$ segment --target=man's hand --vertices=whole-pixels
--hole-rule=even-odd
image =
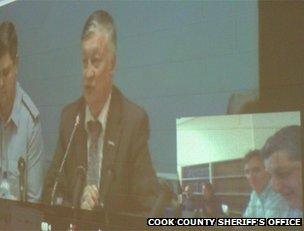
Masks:
[[[81,200],[81,209],[92,210],[98,203],[99,197],[99,193],[97,188],[96,185],[87,185],[84,190]]]

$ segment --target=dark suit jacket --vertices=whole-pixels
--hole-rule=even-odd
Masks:
[[[158,185],[154,170],[152,166],[148,147],[149,129],[148,117],[145,111],[124,97],[120,91],[115,87],[113,88],[105,134],[101,174],[100,197],[101,204],[109,210],[114,212],[121,211],[145,214],[150,211],[156,197],[158,189]],[[85,101],[83,97],[66,107],[62,110],[58,142],[56,151],[44,185],[43,201],[49,204],[54,180],[65,151],[74,126],[76,116],[80,114],[80,123],[75,133],[64,169],[57,192],[57,195],[63,196],[65,204],[69,205],[72,199],[77,167],[81,165],[86,169],[87,167],[87,134],[84,127],[85,115]]]

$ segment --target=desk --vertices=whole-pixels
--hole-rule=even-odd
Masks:
[[[44,226],[51,227],[51,230],[69,230],[70,224],[74,225],[75,230],[97,230],[99,229],[103,231],[114,230],[140,230],[149,229],[146,225],[146,218],[138,215],[122,213],[107,213],[102,209],[91,211],[76,209],[60,206],[51,206],[43,204],[28,203],[8,200],[0,199],[0,230],[41,230],[41,225],[44,221]]]

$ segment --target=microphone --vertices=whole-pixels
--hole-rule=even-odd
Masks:
[[[80,208],[80,200],[82,195],[85,182],[86,176],[86,172],[83,166],[78,166],[76,170],[76,180],[74,186],[74,190],[72,204],[72,208],[76,208],[76,209]]]
[[[20,201],[25,202],[26,202],[27,198],[26,196],[27,194],[27,190],[26,185],[27,181],[26,172],[26,164],[25,159],[21,156],[18,161],[19,180],[19,187],[20,197]]]
[[[54,205],[54,201],[57,188],[58,187],[59,179],[62,173],[64,165],[66,161],[70,148],[72,141],[74,137],[75,132],[79,124],[80,120],[80,116],[79,113],[76,117],[72,132],[68,143],[67,146],[65,153],[62,160],[58,171],[56,175],[55,181],[52,189],[51,196],[51,205]]]

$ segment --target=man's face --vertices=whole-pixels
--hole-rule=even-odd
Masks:
[[[110,93],[112,85],[112,73],[114,66],[113,57],[110,52],[108,44],[107,37],[99,33],[93,33],[89,38],[85,39],[82,43],[83,67],[83,91],[85,99],[90,108],[99,108],[103,106],[107,98]]]
[[[298,161],[291,159],[289,154],[285,151],[276,151],[267,159],[265,161],[266,170],[270,173],[272,185],[275,190],[281,194],[284,198],[288,200],[291,207],[296,208],[302,209],[302,180],[301,161]]]
[[[262,161],[261,161],[259,157],[252,157],[245,165],[244,169],[245,175],[249,183],[253,190],[259,193],[262,192],[262,191],[268,182],[269,178],[269,174],[266,171]]]
[[[0,56],[0,109],[1,117],[8,117],[11,112],[13,105],[15,95],[16,87],[16,79],[17,67],[16,62],[14,62],[11,58],[9,53],[5,53],[1,58]]]

